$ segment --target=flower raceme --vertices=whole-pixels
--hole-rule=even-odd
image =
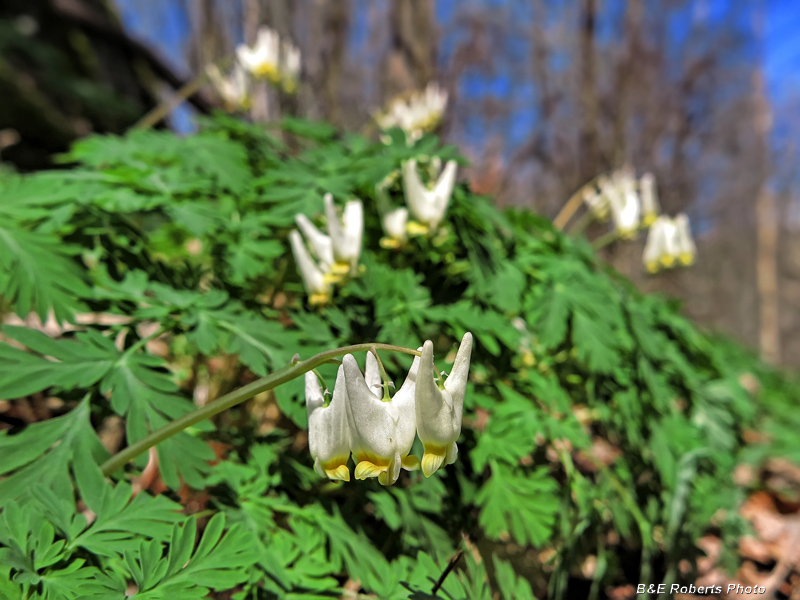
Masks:
[[[406,101],[401,98],[394,99],[386,112],[375,117],[376,121],[381,129],[386,130],[392,127],[399,127],[404,131],[409,142],[413,142],[420,138],[425,131],[433,130],[441,120],[447,104],[447,92],[441,89],[437,83],[430,82],[423,93],[415,92]]]
[[[313,373],[306,374],[306,401],[309,414],[309,446],[316,472],[331,479],[349,481],[348,456],[351,452],[356,465],[354,473],[356,480],[377,477],[382,486],[396,483],[401,468],[411,471],[421,468],[426,478],[445,465],[452,464],[458,456],[457,440],[460,435],[464,401],[472,347],[472,335],[468,332],[463,337],[450,375],[443,384],[437,381],[433,360],[433,343],[427,340],[421,349],[421,356],[415,357],[404,383],[392,397],[389,393],[389,384],[375,357],[369,352],[363,376],[354,356],[346,355],[339,370],[331,402],[325,406],[319,381]],[[416,434],[425,448],[422,460],[410,453]]]
[[[309,296],[310,304],[324,304],[329,301],[331,284],[341,281],[344,276],[354,276],[357,272],[363,234],[363,207],[360,199],[347,202],[341,220],[338,214],[331,194],[326,194],[324,201],[328,224],[328,235],[324,234],[303,214],[296,215],[295,221],[311,249],[310,254],[299,233],[295,229],[290,235],[290,241],[297,265]]]

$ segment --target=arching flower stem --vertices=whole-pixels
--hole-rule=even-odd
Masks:
[[[222,396],[195,410],[174,420],[127,447],[110,458],[101,466],[102,473],[107,476],[115,472],[131,460],[172,436],[200,422],[210,418],[263,392],[270,390],[338,357],[355,352],[368,351],[372,348],[420,356],[421,352],[414,349],[389,344],[373,343],[365,343],[328,350],[303,361],[288,365],[264,377]]]

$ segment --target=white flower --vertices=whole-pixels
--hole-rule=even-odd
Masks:
[[[635,181],[629,174],[619,174],[616,178],[615,184],[607,184],[605,192],[609,198],[612,216],[616,229],[620,237],[629,239],[634,238],[639,226],[640,216],[640,202],[635,190]]]
[[[671,267],[676,257],[676,250],[675,227],[671,218],[665,215],[660,215],[650,227],[643,255],[643,262],[645,267],[648,272],[653,273],[657,272],[661,266],[667,267]]]
[[[314,461],[314,469],[318,474],[337,480],[350,481],[350,473],[347,464],[350,454],[350,438],[346,412],[347,394],[343,368],[340,365],[330,405],[325,406],[323,392],[317,375],[312,371],[305,373],[305,391],[309,425],[308,432],[309,451]]]
[[[466,390],[472,347],[472,335],[468,331],[462,339],[453,367],[443,386],[438,385],[434,378],[433,345],[431,341],[426,341],[423,346],[416,386],[416,416],[417,432],[424,448],[424,452],[421,464],[423,472],[427,478],[444,464],[452,464],[457,458],[458,450],[456,442],[461,432],[464,397]]]
[[[309,244],[314,254],[319,261],[321,270],[325,273],[330,271],[334,263],[333,245],[330,236],[324,234],[303,214],[296,214],[295,221]]]
[[[299,232],[294,229],[290,234],[290,241],[293,253],[306,289],[309,295],[309,300],[310,304],[325,304],[330,298],[330,281],[326,278],[324,273],[312,258],[307,249]]]
[[[696,256],[696,247],[691,235],[689,219],[685,213],[681,213],[675,217],[674,221],[676,232],[676,240],[678,259],[681,263],[687,266],[693,264]]]
[[[397,248],[406,240],[407,234],[408,210],[404,208],[399,208],[385,214],[382,221],[384,229],[388,237],[384,237],[380,241],[381,246],[385,248]]]
[[[402,170],[404,194],[409,208],[412,214],[423,226],[417,233],[426,233],[437,228],[443,218],[450,200],[456,177],[457,165],[455,161],[449,160],[432,189],[428,189],[422,182],[417,171],[416,160],[412,159],[403,164]]]
[[[268,80],[277,85],[281,85],[286,91],[291,93],[296,89],[301,67],[301,54],[298,48],[286,40],[281,41],[280,37],[277,32],[268,27],[261,27],[258,32],[256,42],[251,48],[244,44],[237,45],[236,52],[239,63],[255,77]]]
[[[261,27],[258,31],[256,41],[252,48],[244,44],[237,45],[236,54],[241,65],[251,73],[254,77],[266,79],[275,83],[279,83],[281,79],[280,66],[280,39],[278,33],[268,27]]]
[[[382,401],[382,395],[373,391],[370,386],[379,385],[380,378],[377,374],[377,362],[368,353],[366,378],[362,374],[353,355],[345,355],[343,365],[348,398],[347,415],[352,453],[356,463],[354,474],[356,479],[364,479],[368,477],[377,477],[381,485],[390,485],[396,482],[401,467],[407,470],[419,469],[419,458],[409,454],[414,441],[416,425],[414,407],[416,376],[420,358],[415,358],[404,384],[389,401]]]
[[[650,226],[655,222],[659,211],[659,202],[658,204],[655,182],[655,178],[653,174],[648,172],[641,177],[639,183],[641,203],[643,216],[642,218],[644,226]]]
[[[301,53],[299,49],[288,41],[284,41],[281,45],[282,50],[281,65],[281,70],[283,77],[283,86],[286,91],[291,93],[296,90],[300,75],[301,63]]]
[[[593,188],[588,188],[583,191],[582,197],[585,203],[595,218],[601,221],[606,221],[609,216],[609,197]]]
[[[215,89],[222,99],[226,109],[230,111],[246,109],[250,106],[251,98],[249,81],[245,72],[238,64],[234,66],[233,70],[227,77],[223,76],[219,69],[216,65],[211,64],[206,66],[206,72]]]
[[[363,206],[360,200],[350,201],[346,203],[341,221],[337,213],[332,196],[329,192],[324,198],[326,215],[328,220],[328,229],[332,245],[334,261],[332,268],[333,273],[345,273],[356,274],[359,256],[361,251],[364,222],[363,215]]]
[[[423,93],[414,92],[409,98],[407,102],[402,99],[398,98],[391,102],[388,111],[375,117],[378,124],[384,130],[395,126],[403,129],[409,141],[414,141],[420,138],[424,132],[434,129],[440,122],[447,104],[447,92],[441,89],[436,82],[430,82]]]

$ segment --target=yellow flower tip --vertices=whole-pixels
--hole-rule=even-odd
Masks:
[[[332,273],[325,273],[323,276],[323,281],[327,284],[335,284],[340,282],[343,278],[341,275]]]
[[[326,475],[332,480],[337,480],[349,482],[350,480],[350,473],[349,469],[346,464],[342,464],[337,467],[332,469],[325,469]]]
[[[383,486],[388,486],[393,485],[394,481],[390,481],[388,470],[385,470],[379,474],[378,477],[379,484]]]
[[[431,229],[427,225],[414,221],[409,221],[406,228],[409,235],[427,235]]]
[[[336,261],[331,267],[331,275],[337,277],[337,281],[350,272],[350,264],[346,262],[340,261]]]
[[[385,479],[388,468],[388,465],[377,465],[369,461],[365,460],[359,462],[356,466],[354,473],[355,478],[358,480],[363,480],[367,478],[376,477],[380,478],[383,474]]]
[[[688,253],[681,253],[679,257],[679,260],[681,264],[685,266],[689,266],[693,264],[694,260],[694,256],[692,254]]]
[[[402,468],[408,471],[412,471],[419,470],[421,465],[420,460],[417,456],[413,455],[407,455],[401,459]]]
[[[446,448],[442,447],[426,446],[421,463],[421,468],[426,478],[430,476],[443,466],[446,456]]]
[[[331,297],[327,294],[321,293],[312,293],[309,298],[309,305],[323,305],[327,304]]]
[[[661,257],[660,261],[663,266],[669,268],[673,266],[675,261],[675,257],[671,255],[666,255]]]
[[[387,249],[396,249],[400,247],[402,243],[398,239],[390,237],[382,237],[379,242],[381,247]]]
[[[650,227],[657,219],[657,214],[655,213],[649,213],[645,215],[644,214],[643,223],[644,227]]]
[[[659,268],[659,263],[656,261],[651,261],[646,264],[646,268],[647,272],[653,274],[658,272]]]
[[[532,352],[529,350],[522,354],[522,364],[526,366],[531,367],[535,366],[536,362],[535,358]]]
[[[253,76],[260,79],[265,79],[273,83],[280,83],[281,77],[276,65],[269,63],[262,63],[253,69]]]

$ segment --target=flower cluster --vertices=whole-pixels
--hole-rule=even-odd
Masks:
[[[354,357],[346,354],[339,369],[330,402],[326,404],[318,376],[312,372],[306,373],[306,401],[309,418],[309,447],[316,472],[331,479],[349,481],[350,472],[347,464],[351,453],[355,463],[355,479],[377,477],[382,486],[396,483],[401,468],[411,471],[421,469],[427,478],[442,466],[451,464],[456,460],[458,451],[456,442],[461,432],[462,416],[472,348],[472,335],[468,331],[461,341],[451,373],[443,383],[437,379],[434,367],[432,341],[426,341],[421,349],[421,356],[415,358],[404,383],[392,398],[389,393],[390,385],[379,362],[372,353],[368,353],[365,371],[363,375]],[[418,434],[424,450],[422,459],[410,454],[411,448]]]
[[[242,43],[236,47],[236,61],[230,74],[224,76],[216,65],[207,66],[206,71],[213,85],[222,98],[227,111],[246,110],[251,104],[251,78],[267,80],[291,94],[296,91],[301,69],[301,51],[286,39],[282,41],[277,33],[268,27],[261,27],[258,32],[256,42],[251,48]]]
[[[663,268],[670,268],[677,265],[689,266],[695,261],[696,247],[691,235],[689,220],[687,214],[681,213],[673,219],[665,215],[659,216],[653,224],[650,229],[643,255],[643,262],[647,272],[654,273]]]
[[[381,129],[386,130],[396,126],[404,131],[409,142],[415,141],[421,137],[424,132],[433,130],[440,122],[447,104],[448,93],[441,89],[437,82],[430,82],[423,93],[412,93],[407,101],[402,98],[396,98],[390,103],[387,112],[376,114],[375,119]]]
[[[598,220],[604,221],[611,217],[620,238],[632,239],[640,227],[649,227],[657,219],[659,208],[655,185],[655,178],[652,173],[645,173],[638,181],[629,169],[623,168],[614,172],[609,176],[599,176],[595,185],[588,186],[581,191],[583,199],[589,209]]]
[[[338,213],[331,194],[325,194],[324,201],[328,234],[324,234],[303,214],[296,215],[295,220],[303,235],[295,229],[290,234],[290,243],[302,278],[309,296],[310,304],[326,304],[330,299],[332,285],[356,274],[358,270],[358,261],[361,251],[364,222],[362,201],[358,200],[347,201],[341,218]]]

